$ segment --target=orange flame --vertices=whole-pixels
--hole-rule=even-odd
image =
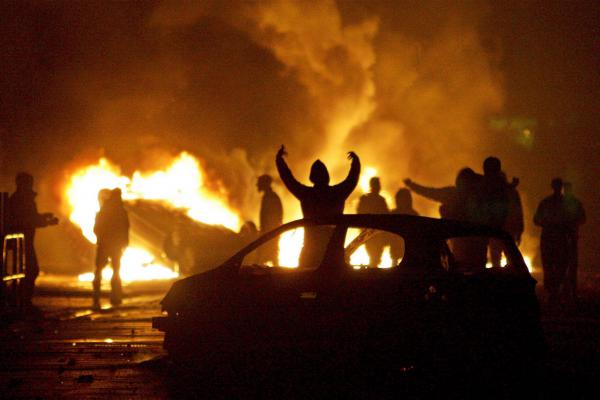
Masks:
[[[237,214],[228,206],[221,193],[214,193],[205,187],[205,177],[198,160],[186,152],[181,152],[166,169],[149,173],[135,172],[131,178],[121,175],[120,169],[103,157],[96,164],[85,167],[75,172],[71,177],[66,190],[66,195],[71,211],[69,217],[71,221],[81,228],[83,235],[92,243],[97,243],[93,231],[95,216],[99,210],[98,193],[101,189],[121,188],[124,200],[146,199],[163,201],[173,207],[185,210],[192,219],[209,224],[219,224],[237,231],[240,225],[240,220]],[[120,276],[125,281],[172,278],[179,275],[167,267],[154,261],[150,252],[140,247],[129,247],[123,255]],[[93,277],[89,274],[82,274],[79,280],[90,281]],[[112,270],[106,268],[102,275],[106,278],[111,276]]]

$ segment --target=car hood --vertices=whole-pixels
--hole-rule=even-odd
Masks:
[[[230,282],[234,280],[237,273],[236,269],[226,263],[224,265],[206,272],[194,275],[174,282],[171,288],[161,302],[162,308],[167,311],[177,309],[194,304],[202,297],[204,298],[211,293],[219,292],[220,290],[230,286]]]

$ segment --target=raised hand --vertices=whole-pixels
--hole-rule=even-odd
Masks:
[[[282,145],[281,146],[277,153],[277,158],[281,158],[285,156],[287,156],[287,151],[286,153],[285,147],[286,146]]]
[[[350,160],[354,161],[358,160],[358,157],[356,153],[352,151],[350,151],[347,156],[348,160]]]

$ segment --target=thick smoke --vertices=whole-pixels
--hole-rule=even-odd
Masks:
[[[346,151],[356,150],[365,166],[376,168],[388,193],[394,194],[406,176],[433,186],[452,185],[457,170],[466,165],[479,171],[482,160],[497,149],[497,133],[488,129],[490,117],[502,110],[505,97],[496,48],[488,44],[481,28],[491,12],[485,2],[293,1],[239,2],[208,1],[204,2],[149,2],[5,3],[0,11],[7,17],[2,24],[2,71],[1,144],[6,150],[1,155],[4,188],[12,189],[11,177],[17,170],[29,169],[40,177],[40,203],[48,209],[61,200],[63,176],[75,167],[103,155],[122,166],[125,173],[157,166],[155,155],[187,150],[200,157],[211,179],[227,186],[230,203],[247,219],[256,219],[258,196],[253,182],[260,173],[275,173],[273,158],[280,144],[288,146],[290,164],[299,179],[306,182],[311,161],[321,157],[330,168],[335,181],[343,178],[347,172]],[[287,220],[299,216],[299,208],[280,185],[277,189],[285,198]],[[436,215],[436,206],[417,198],[416,208],[424,214]],[[509,176],[520,174],[504,159]]]
[[[399,25],[387,4],[364,16],[357,17],[356,2],[342,3],[342,9],[334,2],[263,2],[259,4],[243,3],[235,13],[224,13],[216,6],[181,8],[177,11],[167,7],[159,7],[152,18],[157,25],[170,30],[192,26],[209,17],[222,18],[245,33],[259,46],[265,49],[280,62],[288,79],[295,81],[303,87],[309,126],[293,121],[277,138],[287,144],[300,177],[304,177],[311,160],[320,156],[332,167],[337,178],[342,178],[346,168],[344,151],[354,149],[361,154],[364,164],[377,168],[390,192],[399,187],[403,178],[409,176],[434,184],[452,183],[456,170],[464,165],[479,166],[492,141],[485,128],[487,116],[501,109],[503,96],[499,74],[494,68],[477,32],[477,24],[485,14],[485,8],[472,4],[465,11],[456,10],[443,19],[441,11],[430,10],[425,6],[417,6],[410,11],[423,19],[421,25]],[[266,168],[278,143],[274,141],[266,158]]]

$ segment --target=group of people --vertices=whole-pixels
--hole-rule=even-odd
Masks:
[[[509,182],[498,157],[487,157],[483,163],[483,175],[470,168],[463,168],[458,173],[453,186],[439,187],[427,187],[408,179],[404,181],[406,188],[399,189],[395,195],[396,208],[391,211],[381,193],[381,183],[379,177],[372,177],[369,183],[371,191],[360,197],[356,213],[418,215],[412,206],[411,192],[440,203],[439,213],[442,218],[464,221],[486,225],[507,231],[519,245],[524,229],[523,208],[518,190],[519,180],[513,177]],[[544,275],[544,285],[551,299],[556,299],[561,288],[569,296],[576,297],[577,279],[578,229],[585,221],[585,213],[580,201],[574,197],[571,184],[563,184],[561,180],[555,179],[552,184],[554,194],[541,202],[534,219],[535,224],[542,227],[541,250]],[[354,152],[347,153],[352,165],[347,178],[337,185],[329,186],[329,174],[324,164],[318,159],[312,165],[309,177],[314,186],[306,186],[297,181],[285,161],[286,148],[282,145],[276,156],[276,165],[281,179],[286,187],[299,201],[305,218],[314,218],[342,214],[345,202],[357,185],[360,173],[360,160]],[[467,260],[472,270],[483,270],[487,265],[488,251],[492,268],[501,267],[502,249],[500,243],[493,240],[480,243],[475,239],[455,240],[453,251],[457,257]],[[260,232],[266,232],[280,225],[282,221],[281,201],[271,188],[272,177],[266,175],[259,178],[258,189],[264,193],[260,215]],[[300,259],[300,266],[313,264],[315,255],[320,255],[330,233],[326,228],[316,228],[305,231],[304,245]],[[372,266],[379,265],[384,247],[389,244],[389,238],[382,236],[368,241],[365,246]],[[277,262],[277,249],[274,245],[265,258],[273,263]],[[392,244],[390,253],[399,253]],[[391,254],[393,260],[399,255]]]
[[[418,184],[410,179],[405,180],[406,186],[415,193],[440,203],[440,216],[445,218],[482,224],[507,231],[519,245],[524,228],[523,214],[520,196],[517,190],[519,182],[517,178],[513,178],[511,182],[507,180],[499,159],[495,157],[487,157],[483,163],[483,174],[479,174],[470,168],[464,168],[459,171],[455,180],[455,185],[438,188],[428,187]],[[501,266],[501,260],[502,250],[499,243],[493,240],[488,243],[479,241],[475,238],[455,240],[454,253],[469,265],[471,269],[478,270],[486,268],[488,248],[492,267],[496,268]]]
[[[524,229],[522,205],[517,188],[519,181],[515,177],[509,183],[498,158],[490,157],[483,162],[483,174],[478,174],[470,168],[460,169],[453,186],[435,188],[422,185],[408,179],[404,181],[406,188],[399,189],[395,195],[396,208],[390,210],[381,192],[381,182],[377,176],[370,179],[370,191],[359,198],[357,213],[418,215],[412,206],[412,192],[440,203],[440,217],[483,224],[505,230],[519,243]],[[579,226],[585,222],[585,214],[582,204],[573,194],[571,185],[557,178],[552,181],[553,194],[540,203],[534,217],[535,224],[542,227],[541,252],[544,275],[544,285],[552,301],[556,301],[561,292],[575,298],[577,286],[577,252]],[[304,218],[319,218],[343,214],[346,201],[358,184],[361,168],[359,157],[353,152],[349,152],[350,168],[347,178],[335,185],[330,185],[329,173],[323,161],[317,160],[312,164],[309,177],[312,186],[302,184],[295,178],[285,160],[286,150],[282,145],[274,159],[281,180],[289,191],[299,200]],[[99,307],[102,270],[110,260],[114,272],[111,281],[111,304],[117,305],[122,303],[122,292],[119,271],[121,257],[129,242],[129,220],[123,203],[120,189],[104,189],[99,192],[100,209],[96,216],[94,229],[97,239],[96,269],[93,284],[94,307]],[[59,221],[50,213],[38,213],[35,201],[36,194],[33,190],[33,177],[26,173],[19,173],[16,178],[17,191],[9,198],[11,229],[25,233],[26,276],[23,283],[24,303],[30,305],[39,268],[34,247],[35,229],[55,224]],[[260,226],[247,228],[263,234],[281,225],[283,221],[282,201],[272,188],[272,179],[268,174],[258,177],[257,188],[263,194],[260,211]],[[304,243],[299,262],[301,267],[314,265],[322,255],[331,233],[331,228],[318,226],[305,230]],[[473,253],[473,245],[457,246],[453,252],[465,251],[478,268],[485,268],[488,249],[493,267],[500,267],[502,249],[492,241]],[[372,267],[379,265],[384,247],[390,244],[385,237],[367,242],[366,247]],[[278,244],[274,242],[264,247],[260,260],[278,264]],[[399,258],[399,250],[391,245],[392,258]]]
[[[408,189],[404,188],[399,189],[395,195],[396,208],[390,210],[385,199],[381,194],[381,183],[379,177],[372,177],[369,181],[369,192],[360,196],[356,212],[360,214],[393,214],[418,215],[412,205],[412,197],[411,193]],[[380,265],[384,248],[389,245],[390,249],[390,256],[392,260],[392,265],[396,265],[403,253],[403,242],[398,240],[395,236],[389,235],[375,235],[364,244],[369,258],[369,267],[377,268]]]

